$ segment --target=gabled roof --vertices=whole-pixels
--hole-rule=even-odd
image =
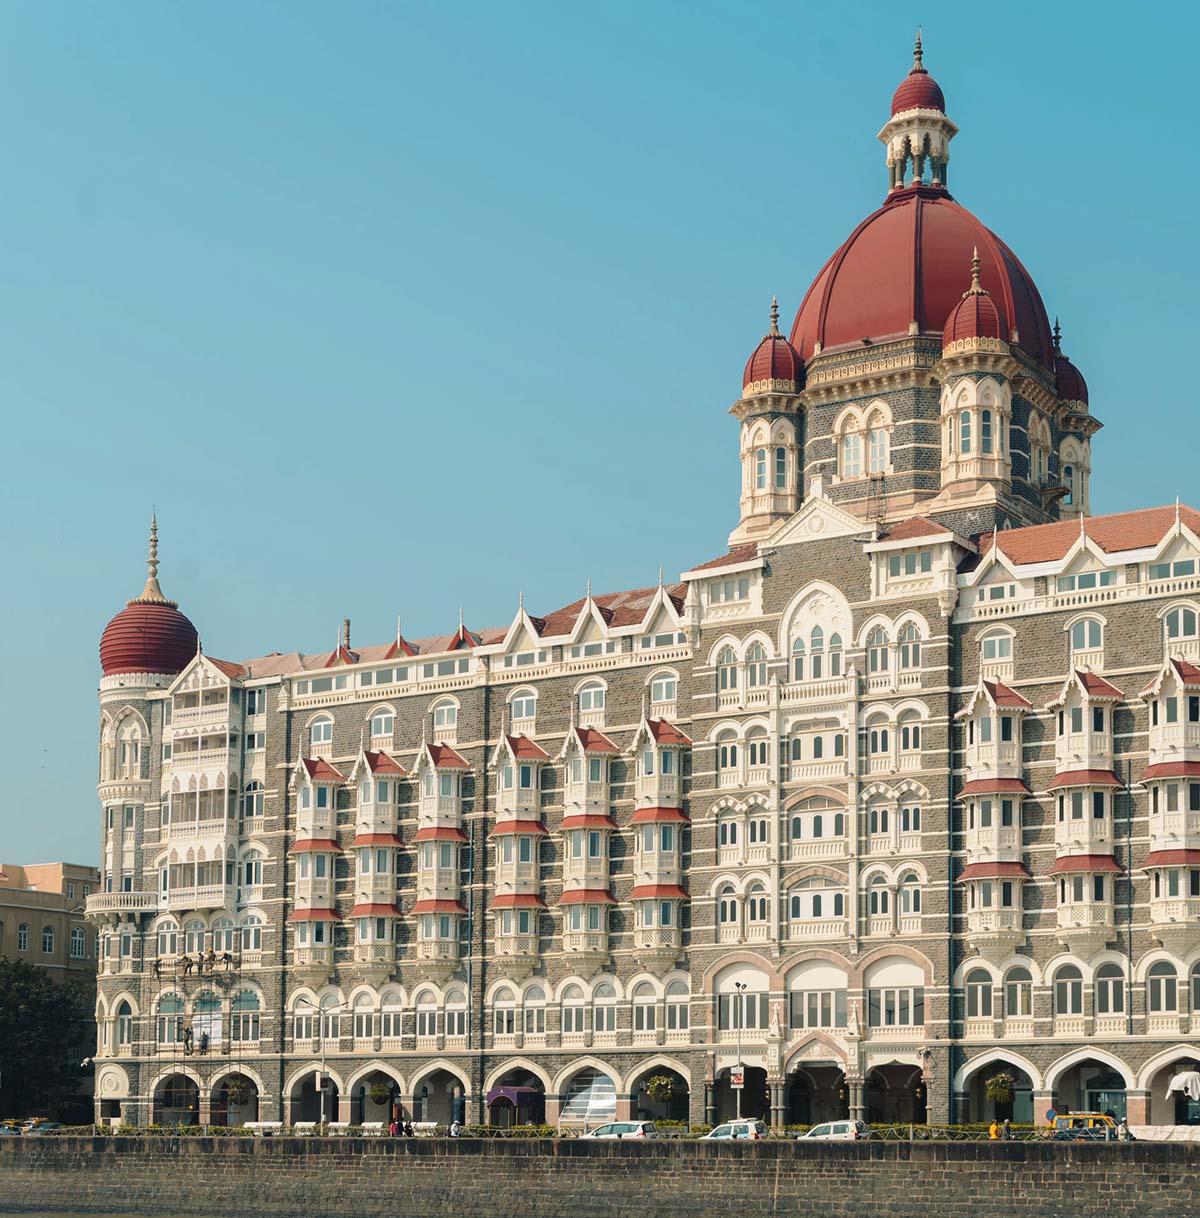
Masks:
[[[402,656],[411,658],[417,654],[412,645],[399,634],[396,639],[388,646],[379,658],[384,659],[392,659]]]
[[[747,562],[757,557],[758,547],[756,542],[750,542],[735,548],[725,554],[689,568],[689,572],[711,570]]]
[[[423,747],[423,752],[428,761],[436,768],[456,768],[469,769],[469,763],[453,748],[449,745],[444,743],[426,743]]]
[[[585,752],[600,754],[616,754],[621,750],[605,735],[596,729],[589,727],[584,728],[576,727],[572,729],[573,738]]]
[[[1068,677],[1057,695],[1046,705],[1047,709],[1058,707],[1064,703],[1073,685],[1078,688],[1085,698],[1095,701],[1120,701],[1124,696],[1122,691],[1099,675],[1088,670],[1075,669]]]
[[[1088,517],[1083,520],[1082,532],[1107,554],[1153,547],[1174,527],[1177,509],[1180,521],[1195,532],[1200,530],[1200,513],[1191,507],[1171,505],[1109,515]],[[1081,527],[1078,519],[983,534],[977,540],[981,552],[986,554],[994,544],[1015,563],[1022,565],[1059,560],[1066,556],[1080,536]]]
[[[324,781],[345,782],[345,776],[327,761],[319,758],[301,758],[301,763],[309,778],[314,781]]]
[[[952,534],[952,529],[925,516],[915,516],[888,527],[877,540],[881,542],[888,542]]]
[[[536,742],[524,735],[517,736],[508,735],[504,738],[513,757],[518,760],[529,760],[539,762],[549,761],[549,755]]]
[[[353,665],[361,662],[359,653],[350,649],[344,644],[339,644],[338,648],[333,652],[329,654],[323,665],[326,668],[342,665]]]
[[[1156,694],[1161,687],[1163,679],[1172,672],[1183,687],[1200,687],[1200,668],[1184,660],[1171,657],[1164,664],[1152,680],[1139,692],[1139,696],[1144,697],[1149,694]]]
[[[972,692],[965,705],[956,714],[955,718],[961,718],[971,714],[979,697],[986,697],[991,704],[1000,709],[1033,710],[1032,704],[1020,694],[998,681],[981,680]]]
[[[370,772],[374,774],[403,776],[406,772],[403,766],[388,754],[382,751],[363,750],[363,757]]]
[[[222,660],[209,656],[203,657],[226,676],[236,680],[244,679],[248,673],[246,667],[239,663]]]
[[[670,746],[687,747],[691,745],[692,741],[670,722],[665,719],[646,719],[646,727],[650,734],[657,743]]]

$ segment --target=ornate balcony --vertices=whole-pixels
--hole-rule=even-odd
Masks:
[[[158,893],[140,891],[133,892],[93,893],[87,899],[85,908],[87,918],[98,921],[114,922],[141,914],[157,912],[159,905]]]
[[[1018,908],[984,908],[969,911],[967,915],[967,936],[970,943],[987,959],[1003,960],[1025,942],[1022,910]]]
[[[676,964],[682,951],[681,942],[682,938],[680,927],[636,927],[633,933],[633,955],[640,965],[648,970],[657,974],[665,973]]]
[[[1057,911],[1058,938],[1072,951],[1082,954],[1086,958],[1105,945],[1112,939],[1114,932],[1114,921],[1111,903],[1084,903],[1059,905]]]

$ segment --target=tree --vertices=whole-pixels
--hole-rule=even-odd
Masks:
[[[674,1095],[674,1080],[668,1075],[654,1075],[648,1079],[645,1088],[647,1095],[655,1102],[661,1104],[668,1104]]]
[[[0,957],[0,1116],[9,1117],[45,1113],[69,1100],[77,1089],[79,1077],[79,1048],[88,1002],[86,989],[74,981],[56,982],[49,973],[25,962]]]

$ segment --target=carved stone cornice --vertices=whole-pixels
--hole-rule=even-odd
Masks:
[[[742,422],[755,417],[775,418],[780,417],[793,417],[801,411],[802,399],[793,389],[785,392],[768,392],[744,396],[733,403],[729,409],[729,413]]]
[[[806,387],[801,397],[805,403],[821,403],[890,390],[930,386],[933,382],[933,367],[940,355],[940,341],[935,339],[908,338],[900,341],[820,354],[811,358],[806,371]]]

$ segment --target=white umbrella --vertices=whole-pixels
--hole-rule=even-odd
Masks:
[[[1200,1072],[1193,1070],[1189,1070],[1174,1074],[1167,1088],[1167,1099],[1175,1092],[1179,1092],[1185,1095],[1191,1100],[1200,1101]]]

